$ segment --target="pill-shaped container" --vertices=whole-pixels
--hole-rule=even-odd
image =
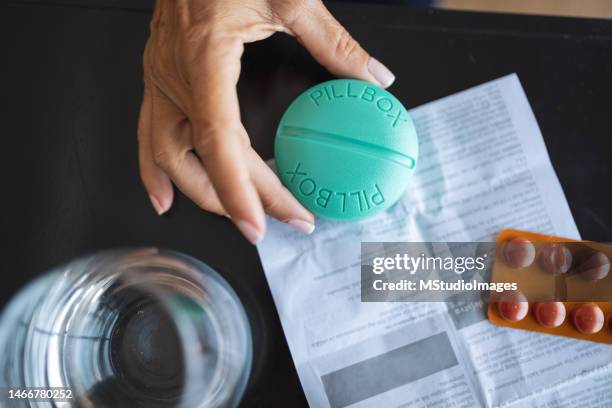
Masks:
[[[364,218],[380,212],[391,206],[402,196],[417,165],[419,145],[415,126],[410,116],[399,100],[386,90],[365,81],[346,79],[340,79],[322,83],[307,90],[294,100],[283,115],[277,130],[275,142],[275,162],[281,181],[305,207],[321,217],[338,220],[352,220]]]

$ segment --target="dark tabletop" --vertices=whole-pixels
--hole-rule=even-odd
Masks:
[[[178,193],[173,209],[164,217],[155,216],[138,176],[136,125],[142,87],[141,53],[148,33],[149,1],[110,0],[64,1],[63,7],[41,0],[28,2],[0,2],[1,181],[0,222],[2,232],[0,306],[20,287],[37,274],[82,254],[105,248],[127,246],[156,246],[177,249],[205,261],[229,280],[245,304],[254,332],[254,370],[243,406],[282,407],[302,406],[306,404],[255,248],[246,242],[227,219],[202,212]],[[518,73],[541,128],[554,165],[583,238],[612,241],[611,139],[612,107],[612,22],[580,19],[554,18],[416,10],[395,7],[337,4],[331,9],[365,47],[399,76],[391,89],[409,108],[510,73]],[[274,129],[283,110],[296,95],[314,83],[330,78],[290,37],[277,34],[267,41],[247,46],[239,88],[244,123],[257,150],[267,158],[271,158]]]

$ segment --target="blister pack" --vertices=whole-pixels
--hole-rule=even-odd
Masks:
[[[579,241],[507,228],[497,236],[496,257],[491,275],[491,282],[515,282],[516,290],[492,294],[488,309],[488,319],[496,325],[605,343],[612,344],[612,277],[609,273],[612,254],[612,245],[587,241]]]

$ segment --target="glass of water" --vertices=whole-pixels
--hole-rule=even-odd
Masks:
[[[188,256],[175,252],[153,249],[105,252],[78,259],[39,278],[24,288],[7,306],[0,317],[0,407],[120,407],[175,408],[233,407],[239,403],[248,379],[252,357],[251,332],[245,312],[236,294],[223,278],[206,265]]]

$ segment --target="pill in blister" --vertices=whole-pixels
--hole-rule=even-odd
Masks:
[[[566,310],[564,305],[562,302],[554,301],[546,301],[542,302],[539,302],[534,305],[534,313],[536,321],[543,327],[552,328],[560,326],[564,322],[566,315]]]
[[[594,281],[603,279],[608,275],[610,267],[610,261],[606,255],[602,252],[598,251],[589,255],[577,268],[577,270],[581,277],[585,279]]]
[[[517,322],[525,318],[528,312],[528,308],[529,308],[527,300],[521,292],[513,292],[508,294],[503,295],[498,303],[498,310],[501,317],[510,322]]]
[[[600,307],[592,303],[587,304],[583,304],[573,311],[572,316],[572,321],[575,328],[582,333],[587,334],[591,334],[599,332],[603,328],[605,317]]]
[[[556,275],[565,273],[570,269],[572,262],[572,255],[569,249],[563,245],[557,244],[550,244],[541,248],[538,258],[539,264],[542,269],[548,273]]]
[[[524,238],[518,237],[512,239],[505,244],[503,250],[506,261],[512,268],[521,268],[526,267],[532,264],[535,258],[535,247],[530,241]]]

